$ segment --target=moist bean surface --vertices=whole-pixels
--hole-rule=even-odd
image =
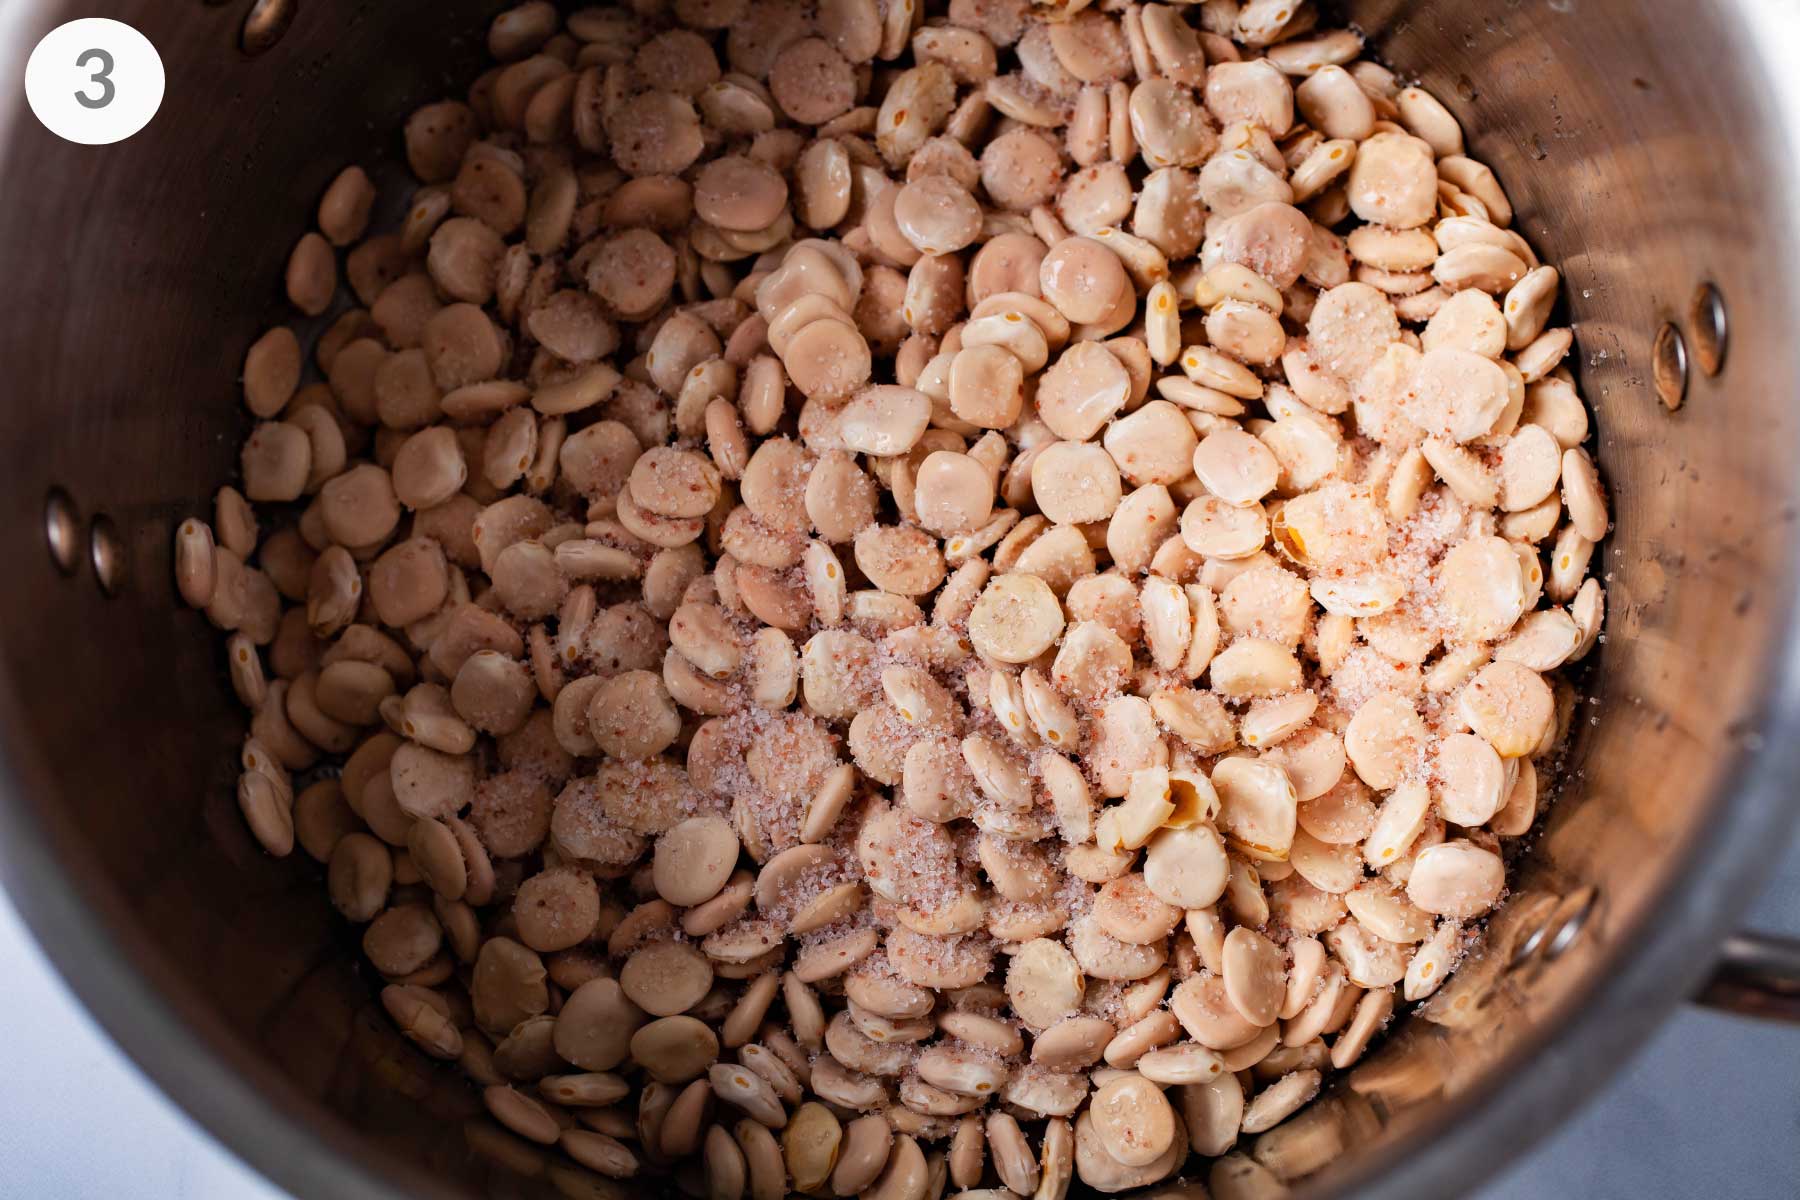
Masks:
[[[492,66],[462,95],[427,103],[394,137],[418,185],[350,163],[316,200],[316,227],[283,235],[292,318],[244,337],[242,479],[175,533],[178,591],[223,632],[231,686],[251,714],[236,795],[249,835],[271,855],[311,855],[328,903],[353,926],[398,1033],[482,1089],[471,1149],[587,1196],[696,1162],[711,1197],[1033,1195],[1146,1187],[1208,1159],[1219,1195],[1268,1194],[1304,1171],[1290,1119],[1359,1058],[1393,1015],[1443,987],[1505,893],[1512,854],[1549,800],[1577,702],[1566,671],[1602,638],[1606,589],[1592,570],[1611,518],[1556,303],[1562,277],[1512,227],[1514,210],[1445,104],[1364,59],[1358,33],[1320,29],[1313,3],[693,0],[569,12],[532,0],[492,20]]]

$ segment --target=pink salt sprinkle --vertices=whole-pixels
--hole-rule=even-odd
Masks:
[[[898,817],[891,858],[892,877],[874,876],[911,907],[925,913],[936,912],[973,890],[971,881],[960,870],[951,834],[944,827],[901,810]]]
[[[1353,716],[1367,700],[1384,691],[1394,691],[1405,694],[1404,682],[1410,673],[1416,676],[1416,668],[1394,662],[1367,645],[1357,645],[1351,649],[1338,669],[1330,678],[1326,693],[1331,701],[1346,713]]]

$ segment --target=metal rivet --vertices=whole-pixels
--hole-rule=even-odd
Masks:
[[[1524,931],[1515,944],[1508,961],[1509,968],[1518,969],[1530,961],[1543,944],[1551,922],[1551,916],[1559,901],[1553,895],[1539,893],[1528,897],[1522,897],[1514,901],[1511,907],[1512,925]]]
[[[1672,323],[1665,323],[1658,333],[1653,346],[1652,367],[1654,384],[1657,394],[1665,406],[1672,411],[1680,407],[1683,401],[1687,384],[1688,368],[1686,345],[1678,328]]]
[[[1540,956],[1545,961],[1553,961],[1573,945],[1585,927],[1595,907],[1596,890],[1590,886],[1566,896],[1546,923],[1547,933]]]
[[[289,29],[297,9],[297,0],[256,0],[245,20],[240,39],[241,48],[248,55],[258,55],[273,47]]]
[[[1521,941],[1515,949],[1509,965],[1515,968],[1521,966],[1531,958],[1543,942],[1545,931],[1544,926],[1539,926]]]
[[[45,537],[52,561],[63,574],[72,574],[75,570],[79,549],[79,534],[80,522],[73,503],[67,493],[60,488],[54,487],[48,493],[45,506]]]
[[[1727,320],[1723,296],[1712,283],[1703,283],[1696,291],[1690,307],[1689,322],[1692,332],[1694,357],[1703,372],[1709,377],[1716,376],[1721,368],[1726,348],[1728,332]]]
[[[116,524],[103,513],[92,520],[89,536],[89,554],[94,573],[103,591],[110,595],[116,593],[123,581],[126,557],[124,547]]]

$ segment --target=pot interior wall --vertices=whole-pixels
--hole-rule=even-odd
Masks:
[[[3,154],[0,253],[12,284],[0,299],[0,359],[9,367],[0,538],[13,578],[0,597],[0,722],[10,778],[0,812],[7,880],[50,951],[100,1017],[163,1084],[255,1163],[303,1195],[386,1196],[383,1180],[415,1196],[531,1191],[470,1161],[456,1126],[477,1107],[467,1089],[393,1036],[304,855],[272,864],[244,832],[231,791],[243,722],[228,691],[213,630],[175,599],[167,559],[173,528],[232,474],[244,422],[235,375],[249,340],[278,317],[284,257],[326,183],[345,162],[391,160],[409,106],[467,85],[492,3],[306,3],[274,49],[250,59],[237,48],[243,8],[132,0],[114,7],[158,44],[169,76],[164,108],[144,134],[108,149],[63,145],[21,112]],[[1555,1118],[1706,964],[1694,949],[1729,914],[1744,881],[1694,866],[1714,851],[1747,862],[1746,830],[1774,827],[1771,777],[1795,766],[1785,739],[1763,749],[1764,776],[1736,781],[1733,772],[1795,698],[1783,688],[1794,545],[1796,380],[1785,317],[1795,309],[1779,134],[1728,6],[1706,1],[1654,22],[1630,2],[1414,4],[1375,0],[1351,9],[1385,59],[1447,101],[1509,190],[1522,232],[1565,273],[1583,391],[1598,413],[1600,459],[1614,492],[1617,531],[1606,552],[1608,629],[1565,789],[1484,952],[1306,1120],[1317,1145],[1348,1150],[1316,1186],[1339,1192],[1388,1171],[1389,1194],[1439,1194],[1470,1171],[1469,1146],[1442,1133],[1476,1099],[1491,1099],[1486,1133],[1521,1137]],[[1732,323],[1726,367],[1717,381],[1696,373],[1684,408],[1670,413],[1650,390],[1651,337],[1709,279],[1723,290]],[[64,488],[84,517],[104,512],[122,531],[128,572],[118,595],[104,596],[84,564],[65,577],[45,554],[43,505],[52,488]],[[1612,1019],[1544,1054],[1536,1046],[1597,988]],[[40,2],[26,46],[71,13]],[[1568,940],[1533,933],[1575,916]]]

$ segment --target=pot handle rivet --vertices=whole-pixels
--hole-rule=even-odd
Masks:
[[[126,553],[117,525],[110,517],[100,514],[92,520],[89,535],[89,557],[97,580],[103,592],[109,595],[115,594],[123,584],[126,562]]]
[[[1581,935],[1595,909],[1596,889],[1590,886],[1581,889],[1564,898],[1546,922],[1546,931],[1539,957],[1544,961],[1553,961],[1567,951]]]
[[[1693,357],[1705,375],[1709,377],[1716,376],[1722,367],[1728,336],[1727,316],[1723,297],[1715,285],[1708,282],[1700,285],[1690,303],[1689,321],[1693,345]]]
[[[244,22],[240,42],[243,53],[252,56],[258,55],[273,47],[287,31],[293,20],[298,6],[296,0],[255,0]]]
[[[1665,323],[1658,332],[1653,345],[1652,362],[1653,383],[1658,396],[1667,409],[1674,411],[1682,405],[1687,385],[1688,363],[1686,346],[1680,330],[1672,323]]]
[[[61,573],[68,575],[73,574],[77,565],[80,541],[80,521],[72,499],[61,487],[52,487],[46,497],[44,523],[46,541],[52,561]]]

